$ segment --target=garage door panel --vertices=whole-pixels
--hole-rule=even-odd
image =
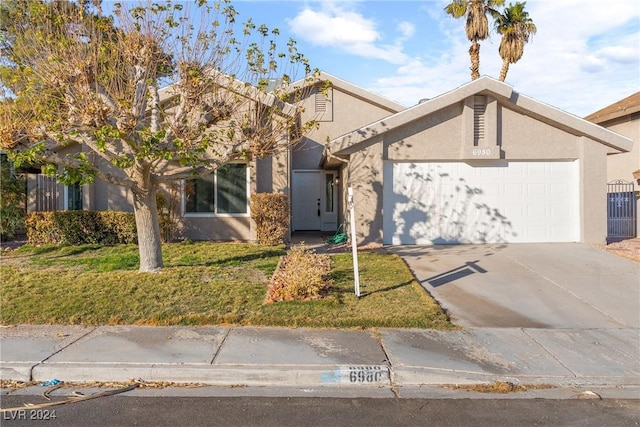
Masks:
[[[471,165],[464,163],[401,163],[385,162],[384,169],[385,178],[383,227],[385,243],[400,244],[473,243],[494,242],[547,242],[579,240],[578,189],[577,161],[569,162],[512,162],[499,165]]]

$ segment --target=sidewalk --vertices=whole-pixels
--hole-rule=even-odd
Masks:
[[[640,398],[640,356],[637,345],[640,338],[640,331],[634,328],[569,330],[475,328],[455,331],[384,329],[372,331],[237,327],[51,326],[32,326],[0,327],[0,378],[27,381],[47,381],[55,378],[66,382],[125,381],[139,378],[149,382],[199,383],[232,387],[326,387],[395,388],[458,384],[473,384],[506,381],[518,384],[547,384],[559,387],[607,387],[625,391],[628,398]]]

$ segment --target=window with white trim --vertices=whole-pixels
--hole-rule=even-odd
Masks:
[[[248,215],[249,186],[248,181],[248,165],[241,163],[232,163],[224,166],[212,173],[197,179],[185,180],[184,189],[184,211],[186,216],[209,215]]]

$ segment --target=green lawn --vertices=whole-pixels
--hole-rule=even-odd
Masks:
[[[137,272],[138,255],[137,246],[125,245],[104,247],[95,245],[60,247],[47,246],[41,247],[24,246],[17,250],[3,253],[0,259],[0,323],[4,325],[15,324],[87,324],[208,325],[221,324],[305,327],[409,327],[445,329],[453,327],[440,308],[415,280],[402,260],[398,256],[382,253],[360,253],[361,296],[358,300],[353,293],[353,276],[351,254],[332,255],[332,278],[334,285],[328,296],[318,301],[264,303],[269,279],[285,251],[283,246],[268,247],[249,244],[227,243],[181,243],[163,245],[165,267],[160,274],[142,273]]]

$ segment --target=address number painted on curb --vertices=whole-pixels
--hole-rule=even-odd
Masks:
[[[387,366],[374,365],[369,366],[348,366],[340,367],[335,370],[329,371],[323,371],[321,377],[321,382],[324,384],[377,384],[389,381],[389,372]]]

